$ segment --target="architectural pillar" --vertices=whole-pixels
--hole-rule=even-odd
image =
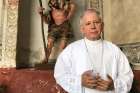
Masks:
[[[2,35],[3,35],[2,40],[2,59],[0,63],[0,67],[4,68],[9,67],[16,67],[16,50],[17,34],[17,24],[18,20],[17,22],[18,18],[18,6],[19,0],[3,0],[4,8],[4,16],[3,14],[4,19],[3,19],[4,21]]]

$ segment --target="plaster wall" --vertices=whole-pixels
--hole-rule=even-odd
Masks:
[[[113,42],[117,44],[132,43],[136,42],[140,42],[140,36],[139,38],[140,30],[140,19],[139,17],[140,13],[139,9],[140,1],[138,0],[126,0],[128,1],[124,0],[104,0],[103,3],[104,18],[105,26],[105,30],[104,34],[105,39],[106,39]]]

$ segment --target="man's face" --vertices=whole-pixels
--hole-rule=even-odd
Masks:
[[[92,12],[87,12],[83,18],[83,23],[81,27],[81,30],[85,37],[90,40],[96,40],[100,38],[101,33],[103,30],[103,24],[99,18],[96,13]]]

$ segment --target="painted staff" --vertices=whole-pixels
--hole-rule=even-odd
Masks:
[[[45,54],[46,59],[47,57],[47,49],[45,37],[44,29],[43,16],[43,12],[44,11],[40,12],[41,16],[41,24],[42,36],[44,48]],[[40,7],[43,8],[42,1],[43,0],[39,0]],[[46,64],[48,61],[45,61]]]

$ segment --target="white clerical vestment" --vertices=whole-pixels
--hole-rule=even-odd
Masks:
[[[128,93],[131,88],[132,83],[133,79],[133,74],[128,61],[126,57],[123,53],[118,47],[111,43],[107,41],[103,40],[91,41],[85,38],[85,39],[80,40],[73,43],[69,45],[62,51],[57,60],[55,67],[54,76],[55,78],[57,83],[63,87],[68,93]],[[87,88],[82,86],[81,83],[81,75],[88,70],[93,70],[95,74],[96,73],[99,73],[102,78],[107,80],[107,74],[111,76],[114,82],[114,87],[116,88],[112,91],[101,91],[94,89]]]

